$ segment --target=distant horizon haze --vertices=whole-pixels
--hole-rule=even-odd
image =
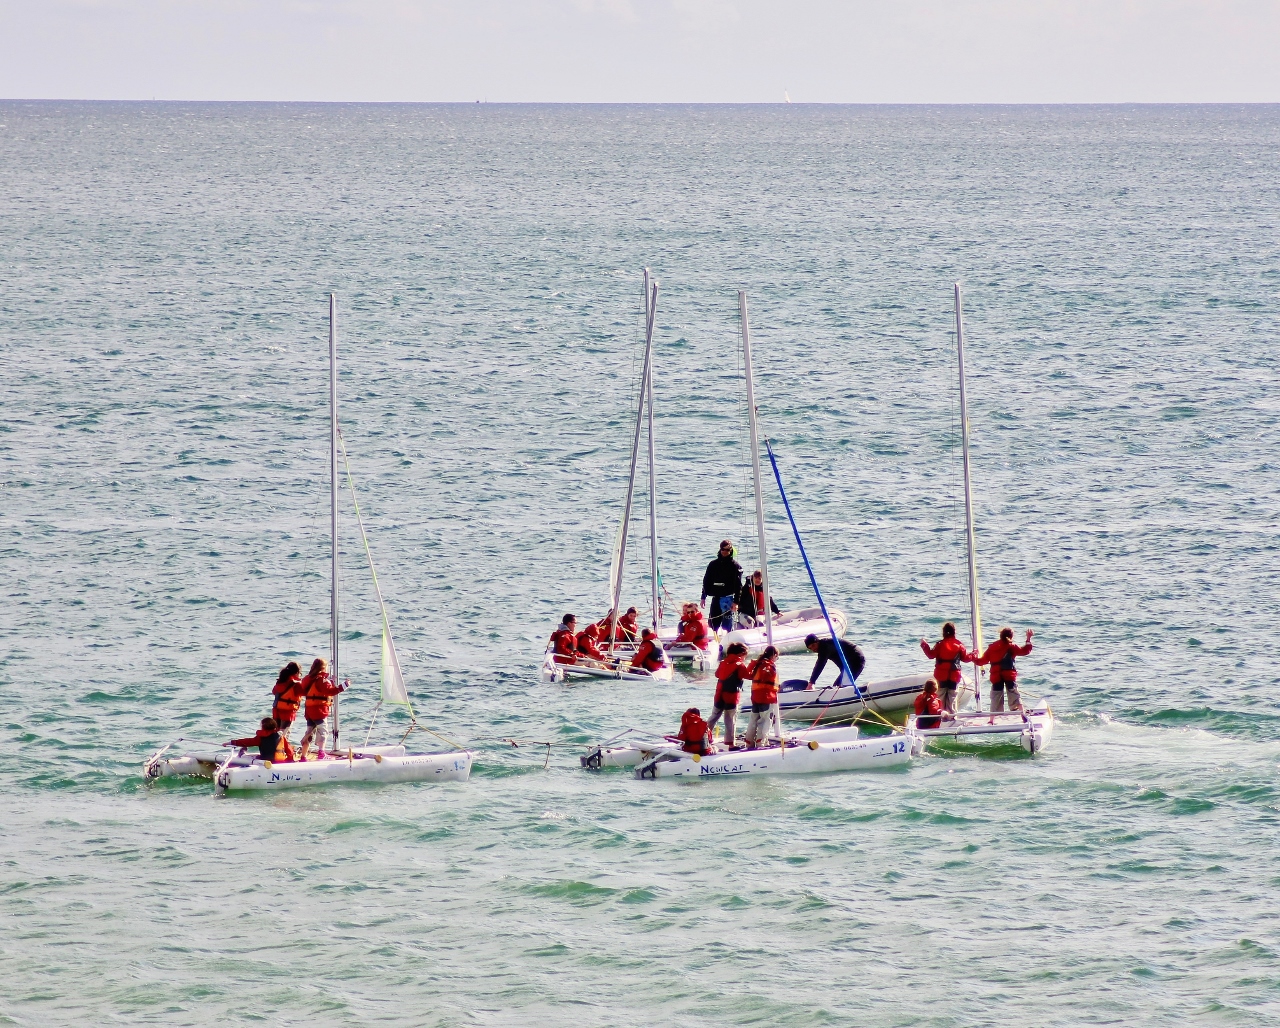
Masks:
[[[804,0],[784,6],[753,0],[533,0],[527,3],[442,0],[289,0],[277,4],[259,0],[51,0],[40,5],[0,0],[0,95],[14,99],[345,102],[997,104],[1280,103],[1280,63],[1273,54],[1280,35],[1280,4],[1274,0],[1133,0],[1121,4],[1084,0],[1024,4],[1006,0],[853,0]]]

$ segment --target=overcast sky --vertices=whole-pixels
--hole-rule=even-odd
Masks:
[[[447,101],[730,102],[815,102],[1280,102],[1280,0],[662,0],[47,0],[0,0],[0,96],[11,98]]]

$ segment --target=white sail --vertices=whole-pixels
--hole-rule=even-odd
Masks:
[[[410,706],[410,702],[386,615],[384,610],[383,615],[381,695],[382,703]]]
[[[612,552],[612,561],[610,566],[607,605],[608,609],[612,609],[617,602],[620,578],[622,571],[622,562],[624,542],[623,534],[626,523],[625,519],[620,521],[615,537]]]

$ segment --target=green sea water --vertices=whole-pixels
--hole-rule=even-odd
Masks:
[[[0,1023],[456,1025],[1268,1025],[1280,1023],[1280,877],[1276,623],[1280,108],[346,106],[0,103],[0,982]],[[609,548],[621,510],[638,374],[641,267],[658,276],[656,424],[661,559],[672,599],[697,598],[702,568],[726,534],[755,562],[736,293],[749,293],[760,407],[827,600],[846,612],[873,679],[927,669],[917,642],[966,610],[950,284],[964,282],[980,574],[987,627],[1034,628],[1036,651],[1020,661],[1025,694],[1050,699],[1060,718],[1052,750],[1031,760],[1009,746],[940,746],[901,771],[739,781],[660,783],[578,768],[587,743],[632,725],[673,730],[686,706],[711,702],[705,674],[650,687],[540,684],[540,653],[561,613],[604,614]],[[339,294],[343,430],[409,687],[425,723],[478,753],[468,784],[349,788],[217,800],[208,781],[143,781],[142,760],[176,736],[220,740],[252,731],[281,663],[328,653],[327,292]],[[348,500],[343,501],[343,723],[355,732],[377,697],[380,623]],[[783,607],[812,602],[803,567],[774,496],[767,500],[772,588]],[[645,601],[647,550],[636,541],[624,600]]]

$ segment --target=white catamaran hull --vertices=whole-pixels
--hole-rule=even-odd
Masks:
[[[630,767],[660,753],[683,753],[681,743],[669,739],[640,741],[623,745],[605,745],[597,746],[580,758],[582,767],[593,770],[605,767]],[[827,743],[853,741],[859,738],[858,726],[848,725],[835,727],[804,730],[786,734],[788,746],[797,746],[812,740]]]
[[[810,689],[788,689],[786,682],[779,694],[780,713],[783,719],[825,722],[847,721],[871,711],[886,715],[899,714],[912,708],[915,698],[922,692],[929,675],[920,674],[837,688],[832,685]],[[961,706],[972,694],[972,685],[965,678],[958,692],[956,705]]]
[[[905,765],[913,758],[916,742],[909,733],[873,739],[824,744],[813,741],[801,746],[735,752],[702,757],[684,754],[660,754],[640,764],[634,773],[641,778],[677,778],[700,779],[737,776],[824,773],[853,770],[869,770]]]
[[[210,747],[205,749],[194,749],[172,756],[162,756],[158,754],[146,763],[143,770],[144,776],[149,779],[168,777],[191,776],[212,779],[218,768],[222,766],[229,752],[227,748]],[[386,746],[362,747],[359,752],[366,755],[405,756],[405,748],[402,744]],[[242,756],[233,757],[228,767],[249,767],[258,759],[250,752]]]
[[[809,634],[815,634],[819,639],[831,637],[820,608],[815,607],[801,610],[784,611],[772,620],[773,644],[781,655],[802,653],[806,650],[804,641]],[[739,642],[747,646],[749,656],[758,656],[768,644],[765,627],[738,629],[724,636],[722,642],[727,647],[730,643]],[[833,609],[828,612],[837,635],[842,638],[846,632],[847,620],[843,612]]]
[[[333,757],[323,760],[273,764],[256,761],[248,767],[229,767],[218,772],[215,782],[216,793],[266,791],[363,782],[383,783],[465,781],[469,777],[473,756],[469,751],[428,754],[409,754],[401,756],[383,756],[363,751],[352,757]]]
[[[1015,741],[1026,752],[1033,755],[1042,751],[1050,744],[1055,726],[1055,718],[1048,703],[1043,700],[1035,708],[1021,712],[970,711],[959,714],[952,720],[943,721],[937,728],[922,729],[915,726],[917,718],[912,714],[907,725],[923,739],[947,739],[955,741],[1005,743]]]

